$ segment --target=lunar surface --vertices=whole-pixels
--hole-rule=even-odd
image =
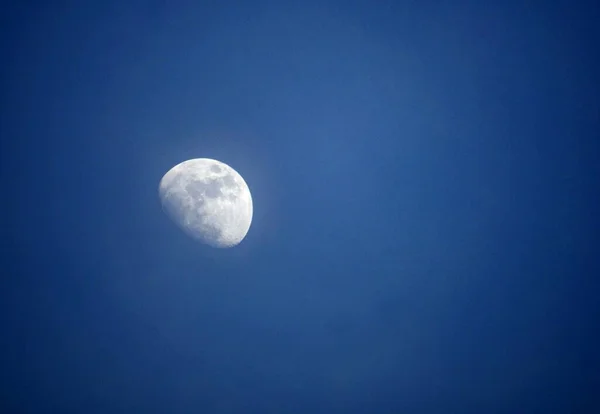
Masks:
[[[248,186],[239,173],[229,166],[213,159],[201,158],[184,161],[167,172],[161,180],[159,186],[159,194],[164,211],[185,233],[197,240],[211,246],[221,248],[233,247],[242,241],[250,228],[253,212],[253,205],[251,196]]]

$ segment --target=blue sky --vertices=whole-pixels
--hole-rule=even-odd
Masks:
[[[600,407],[594,383],[600,379],[598,327],[599,222],[596,216],[600,114],[598,7],[586,2],[323,2],[245,2],[220,6],[189,2],[64,2],[55,7],[23,3],[2,12],[0,175],[4,198],[0,211],[3,232],[0,353],[1,405],[9,413],[484,413],[591,412]],[[254,221],[245,241],[234,249],[215,250],[188,239],[161,211],[157,184],[164,173],[183,159],[211,157],[233,166],[247,181],[254,198]]]

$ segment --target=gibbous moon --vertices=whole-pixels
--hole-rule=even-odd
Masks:
[[[216,160],[205,158],[186,160],[175,166],[164,175],[159,184],[159,194],[164,211],[183,231],[193,238],[212,247],[225,248],[232,247],[240,243],[246,235],[250,227],[253,214],[253,205],[250,191],[246,183],[239,173],[229,166]]]

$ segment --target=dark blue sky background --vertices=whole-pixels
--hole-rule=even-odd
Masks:
[[[597,207],[600,115],[599,11],[593,2],[378,1],[300,2],[194,2],[62,1],[50,6],[14,2],[2,8],[0,147],[2,250],[0,312],[0,405],[2,413],[393,413],[599,413],[598,292],[600,230]],[[235,249],[217,250],[195,243],[170,222],[161,209],[156,188],[162,175],[176,163],[198,157],[216,158],[234,167],[247,180],[254,198],[255,217],[247,238]]]

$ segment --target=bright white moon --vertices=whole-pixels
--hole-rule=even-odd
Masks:
[[[167,172],[161,180],[159,186],[159,194],[164,211],[183,231],[193,238],[213,247],[223,248],[232,247],[240,243],[246,235],[250,227],[253,213],[253,205],[251,196],[248,186],[239,173],[229,166],[213,159],[201,158],[184,161]]]

